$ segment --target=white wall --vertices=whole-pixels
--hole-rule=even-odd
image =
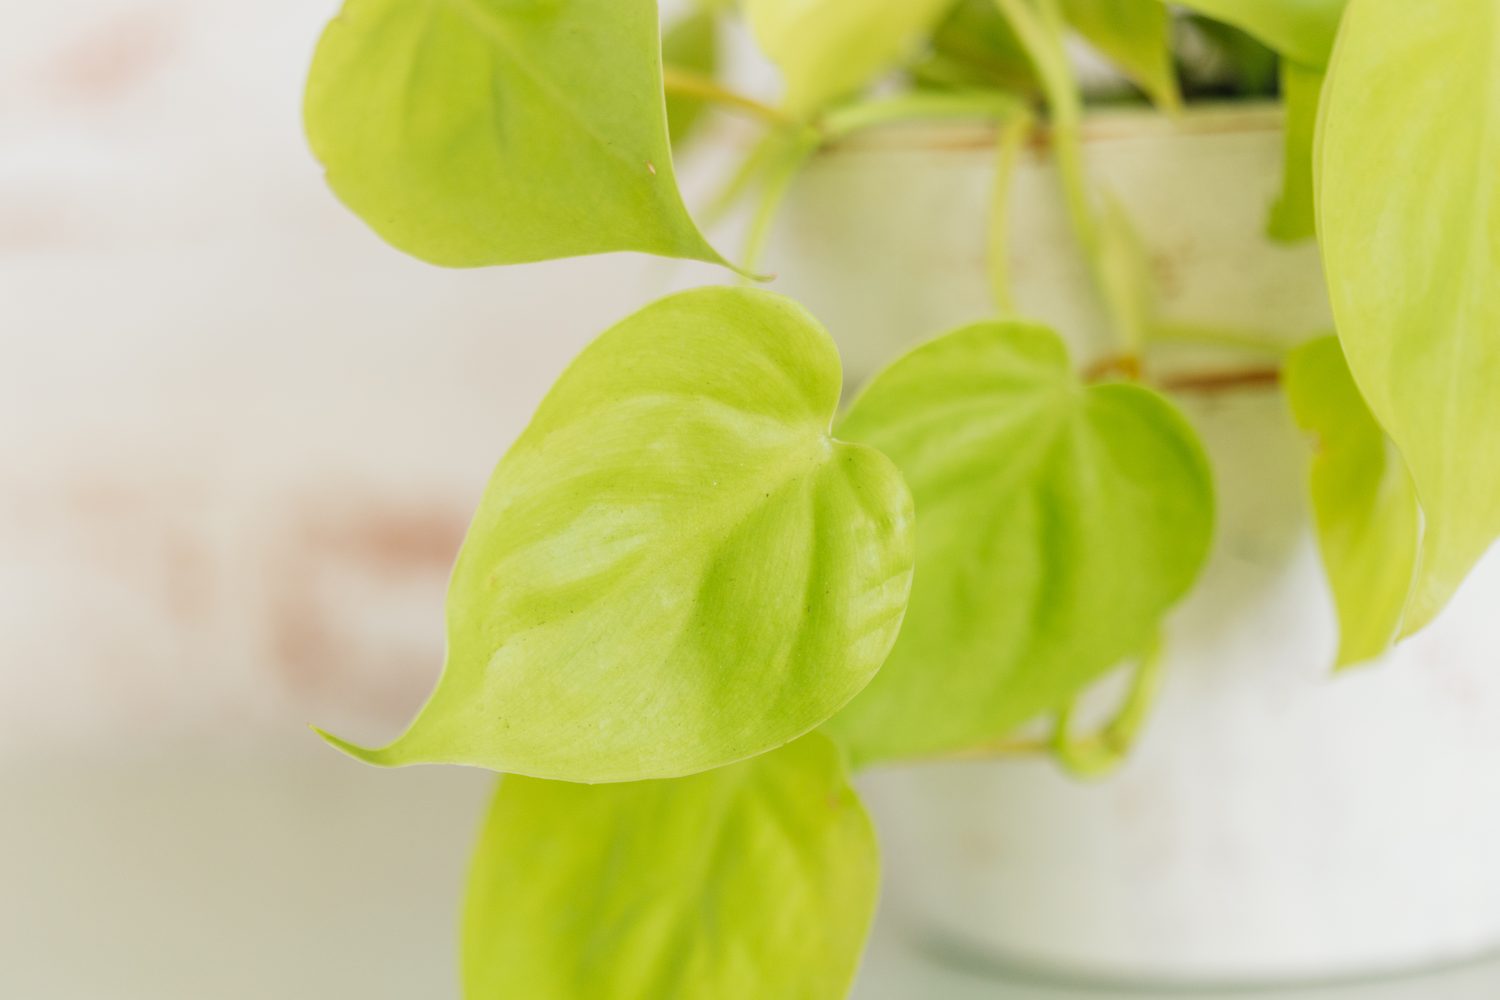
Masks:
[[[0,27],[0,996],[22,998],[437,997],[453,993],[457,891],[489,776],[469,770],[374,772],[336,756],[304,728],[312,720],[371,742],[393,734],[418,705],[440,667],[444,579],[465,523],[490,470],[561,367],[591,336],[675,282],[717,280],[717,274],[627,256],[468,273],[434,269],[389,250],[329,195],[300,135],[301,79],[330,0],[81,0],[51,4],[5,0]]]

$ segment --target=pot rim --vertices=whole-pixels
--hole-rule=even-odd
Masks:
[[[1087,145],[1124,140],[1163,139],[1218,134],[1243,134],[1281,131],[1284,126],[1284,107],[1278,100],[1252,100],[1204,102],[1187,106],[1173,115],[1149,106],[1100,107],[1086,110],[1080,129],[1082,141]],[[993,151],[997,138],[997,126],[986,122],[945,120],[899,122],[874,127],[824,147],[819,156],[873,151],[914,152]],[[1030,144],[1032,148],[1044,150],[1050,147],[1050,131],[1044,122],[1035,128]]]

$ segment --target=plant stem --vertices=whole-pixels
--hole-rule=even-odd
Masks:
[[[1158,640],[1142,656],[1133,673],[1130,688],[1117,713],[1093,735],[1075,739],[1070,733],[1070,725],[1077,702],[1070,703],[1058,714],[1050,747],[1058,762],[1074,775],[1084,778],[1100,777],[1118,768],[1132,748],[1160,687],[1162,659]]]
[[[871,127],[910,120],[977,119],[999,121],[997,158],[987,237],[988,270],[993,299],[1002,315],[1014,315],[1015,305],[1010,286],[1007,264],[1008,197],[1015,166],[1034,121],[1024,102],[1012,95],[984,90],[961,90],[935,93],[917,92],[846,105],[827,114],[821,123],[825,138],[832,143]]]
[[[1002,316],[1011,316],[1017,313],[1008,267],[1009,199],[1016,165],[1033,125],[1032,117],[1023,110],[1001,127],[997,151],[997,161],[992,190],[987,238],[988,273],[993,301]]]
[[[1051,742],[1049,738],[1028,739],[1018,738],[1009,738],[998,741],[972,746],[956,752],[944,754],[933,759],[940,761],[968,761],[989,760],[1001,757],[1024,756],[1041,756],[1051,752]]]
[[[1203,372],[1189,372],[1154,378],[1144,377],[1137,358],[1130,356],[1114,356],[1105,358],[1088,367],[1081,376],[1085,382],[1095,383],[1117,375],[1131,381],[1140,381],[1163,392],[1202,393],[1208,394],[1239,389],[1267,388],[1277,386],[1281,378],[1280,366],[1262,366]]]
[[[1190,373],[1162,378],[1155,383],[1158,389],[1168,392],[1211,393],[1235,389],[1276,387],[1281,381],[1280,367],[1261,367],[1256,368],[1204,373]]]
[[[1081,135],[1082,97],[1062,43],[1062,19],[1054,0],[995,0],[997,6],[1018,36],[1040,77],[1050,119],[1051,138],[1061,175],[1068,212],[1079,241],[1092,259],[1095,255],[1098,242],[1097,229],[1083,168]]]
[[[829,141],[837,141],[862,130],[881,125],[914,120],[971,119],[1009,121],[1027,114],[1024,103],[1011,95],[992,91],[960,90],[951,92],[915,92],[848,104],[828,112],[821,121],[822,132]]]
[[[1105,306],[1122,353],[1131,357],[1142,351],[1150,297],[1150,277],[1134,233],[1119,206],[1111,201],[1102,220],[1090,195],[1084,163],[1081,127],[1084,107],[1081,91],[1063,43],[1067,25],[1057,0],[993,0],[1021,42],[1039,76],[1049,115],[1051,139],[1068,215],[1075,235],[1091,266],[1094,283]]]
[[[1070,734],[1070,724],[1075,705],[1071,703],[1058,714],[1052,734],[1045,738],[1008,738],[967,748],[938,758],[944,761],[974,761],[1016,756],[1037,756],[1051,754],[1069,771],[1081,777],[1098,777],[1118,767],[1133,745],[1159,690],[1162,673],[1162,660],[1159,640],[1155,640],[1139,660],[1132,674],[1130,688],[1115,715],[1092,735],[1075,739]]]
[[[771,124],[783,127],[801,127],[802,123],[776,108],[725,87],[706,75],[673,66],[663,66],[663,82],[665,90],[678,95],[698,98],[731,109],[740,111]]]
[[[1116,375],[1129,381],[1138,381],[1142,379],[1142,369],[1138,358],[1133,355],[1118,355],[1106,357],[1094,363],[1082,372],[1082,379],[1087,383],[1096,383]]]
[[[743,251],[743,267],[750,272],[756,272],[777,211],[791,182],[807,159],[820,146],[816,136],[796,135],[786,138],[787,145],[775,155],[767,168],[756,207],[749,224]]]

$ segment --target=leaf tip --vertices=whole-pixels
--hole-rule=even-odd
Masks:
[[[1401,620],[1399,629],[1395,638],[1396,642],[1404,641],[1427,627],[1436,617],[1446,604],[1452,589],[1445,590],[1419,585],[1412,594]]]
[[[1347,648],[1342,645],[1333,660],[1331,672],[1336,677],[1355,672],[1360,668],[1374,663],[1384,651],[1390,648],[1391,643],[1387,643],[1384,649],[1361,649]]]
[[[767,284],[775,280],[779,276],[774,273],[765,273],[758,270],[753,262],[748,261],[742,265],[721,257],[716,262],[729,270],[745,283],[758,285]]]
[[[331,746],[350,757],[367,764],[384,767],[392,766],[393,762],[389,756],[390,748],[372,749],[363,747],[343,739],[315,725],[308,724],[310,729]]]
[[[1396,639],[1401,641],[1417,633],[1433,622],[1453,597],[1477,560],[1488,549],[1488,542],[1476,545],[1472,535],[1466,537],[1434,528],[1434,523],[1446,526],[1447,518],[1439,519],[1429,514],[1425,520],[1423,537],[1417,557],[1411,588]]]

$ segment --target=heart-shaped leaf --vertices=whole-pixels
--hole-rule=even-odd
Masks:
[[[925,86],[964,89],[989,87],[1026,94],[1038,91],[1040,84],[1027,49],[993,0],[959,0],[933,29],[926,53],[911,66],[914,77]]]
[[[408,732],[383,751],[338,745],[373,764],[448,762],[571,781],[617,781],[676,776],[727,764],[781,745],[817,726],[862,689],[887,656],[906,605],[913,560],[911,497],[891,462],[873,449],[832,439],[829,428],[840,392],[839,359],[829,334],[791,300],[751,289],[718,287],[678,294],[651,305],[602,335],[573,362],[495,471],[459,555],[448,595],[448,660],[436,690]]]
[[[1177,0],[1185,7],[1243,30],[1285,57],[1308,67],[1323,67],[1327,63],[1347,0]]]
[[[674,180],[663,98],[656,2],[647,0],[348,0],[318,45],[307,87],[304,111],[308,138],[336,194],[392,245],[426,261],[452,266],[504,264],[614,251],[637,251],[723,263],[689,218]]]
[[[464,917],[463,974],[465,1000],[640,1000],[671,997],[692,1000],[833,1000],[847,995],[875,906],[878,884],[878,857],[873,831],[832,744],[817,733],[771,753],[715,771],[672,780],[590,786],[506,776],[501,784],[474,859]]]
[[[1166,6],[1159,0],[1062,0],[1062,9],[1070,25],[1114,63],[1161,108],[1174,111],[1180,108],[1181,98],[1173,62],[1171,19]]]
[[[881,3],[859,0],[744,0],[745,14],[763,51],[780,67],[786,82],[785,104],[794,114],[808,115],[866,85],[882,71],[891,68],[907,56],[950,6],[953,0],[905,0]]]
[[[1168,402],[1145,388],[1121,383],[1084,387],[1071,372],[1064,346],[1052,331],[1025,323],[984,323],[960,329],[916,349],[875,377],[841,422],[839,434],[884,450],[900,467],[918,503],[917,568],[906,621],[890,658],[870,686],[827,725],[858,762],[946,752],[1001,738],[1022,721],[1062,707],[1103,672],[1150,647],[1164,613],[1188,590],[1203,562],[1210,542],[1213,501],[1207,462],[1192,430]]]
[[[1311,475],[1311,495],[1322,556],[1338,614],[1341,635],[1336,663],[1341,667],[1367,660],[1384,652],[1395,637],[1411,587],[1419,529],[1419,515],[1410,476],[1378,426],[1350,376],[1336,337],[1324,337],[1303,345],[1287,359],[1282,381],[1297,424],[1313,435],[1315,452]]]
[[[1500,8],[1492,2],[1356,0],[1347,13],[1324,93],[1317,143],[1318,227],[1337,330],[1352,375],[1376,419],[1395,442],[1413,478],[1424,519],[1414,592],[1401,626],[1407,635],[1431,620],[1500,531],[1500,171]]]

